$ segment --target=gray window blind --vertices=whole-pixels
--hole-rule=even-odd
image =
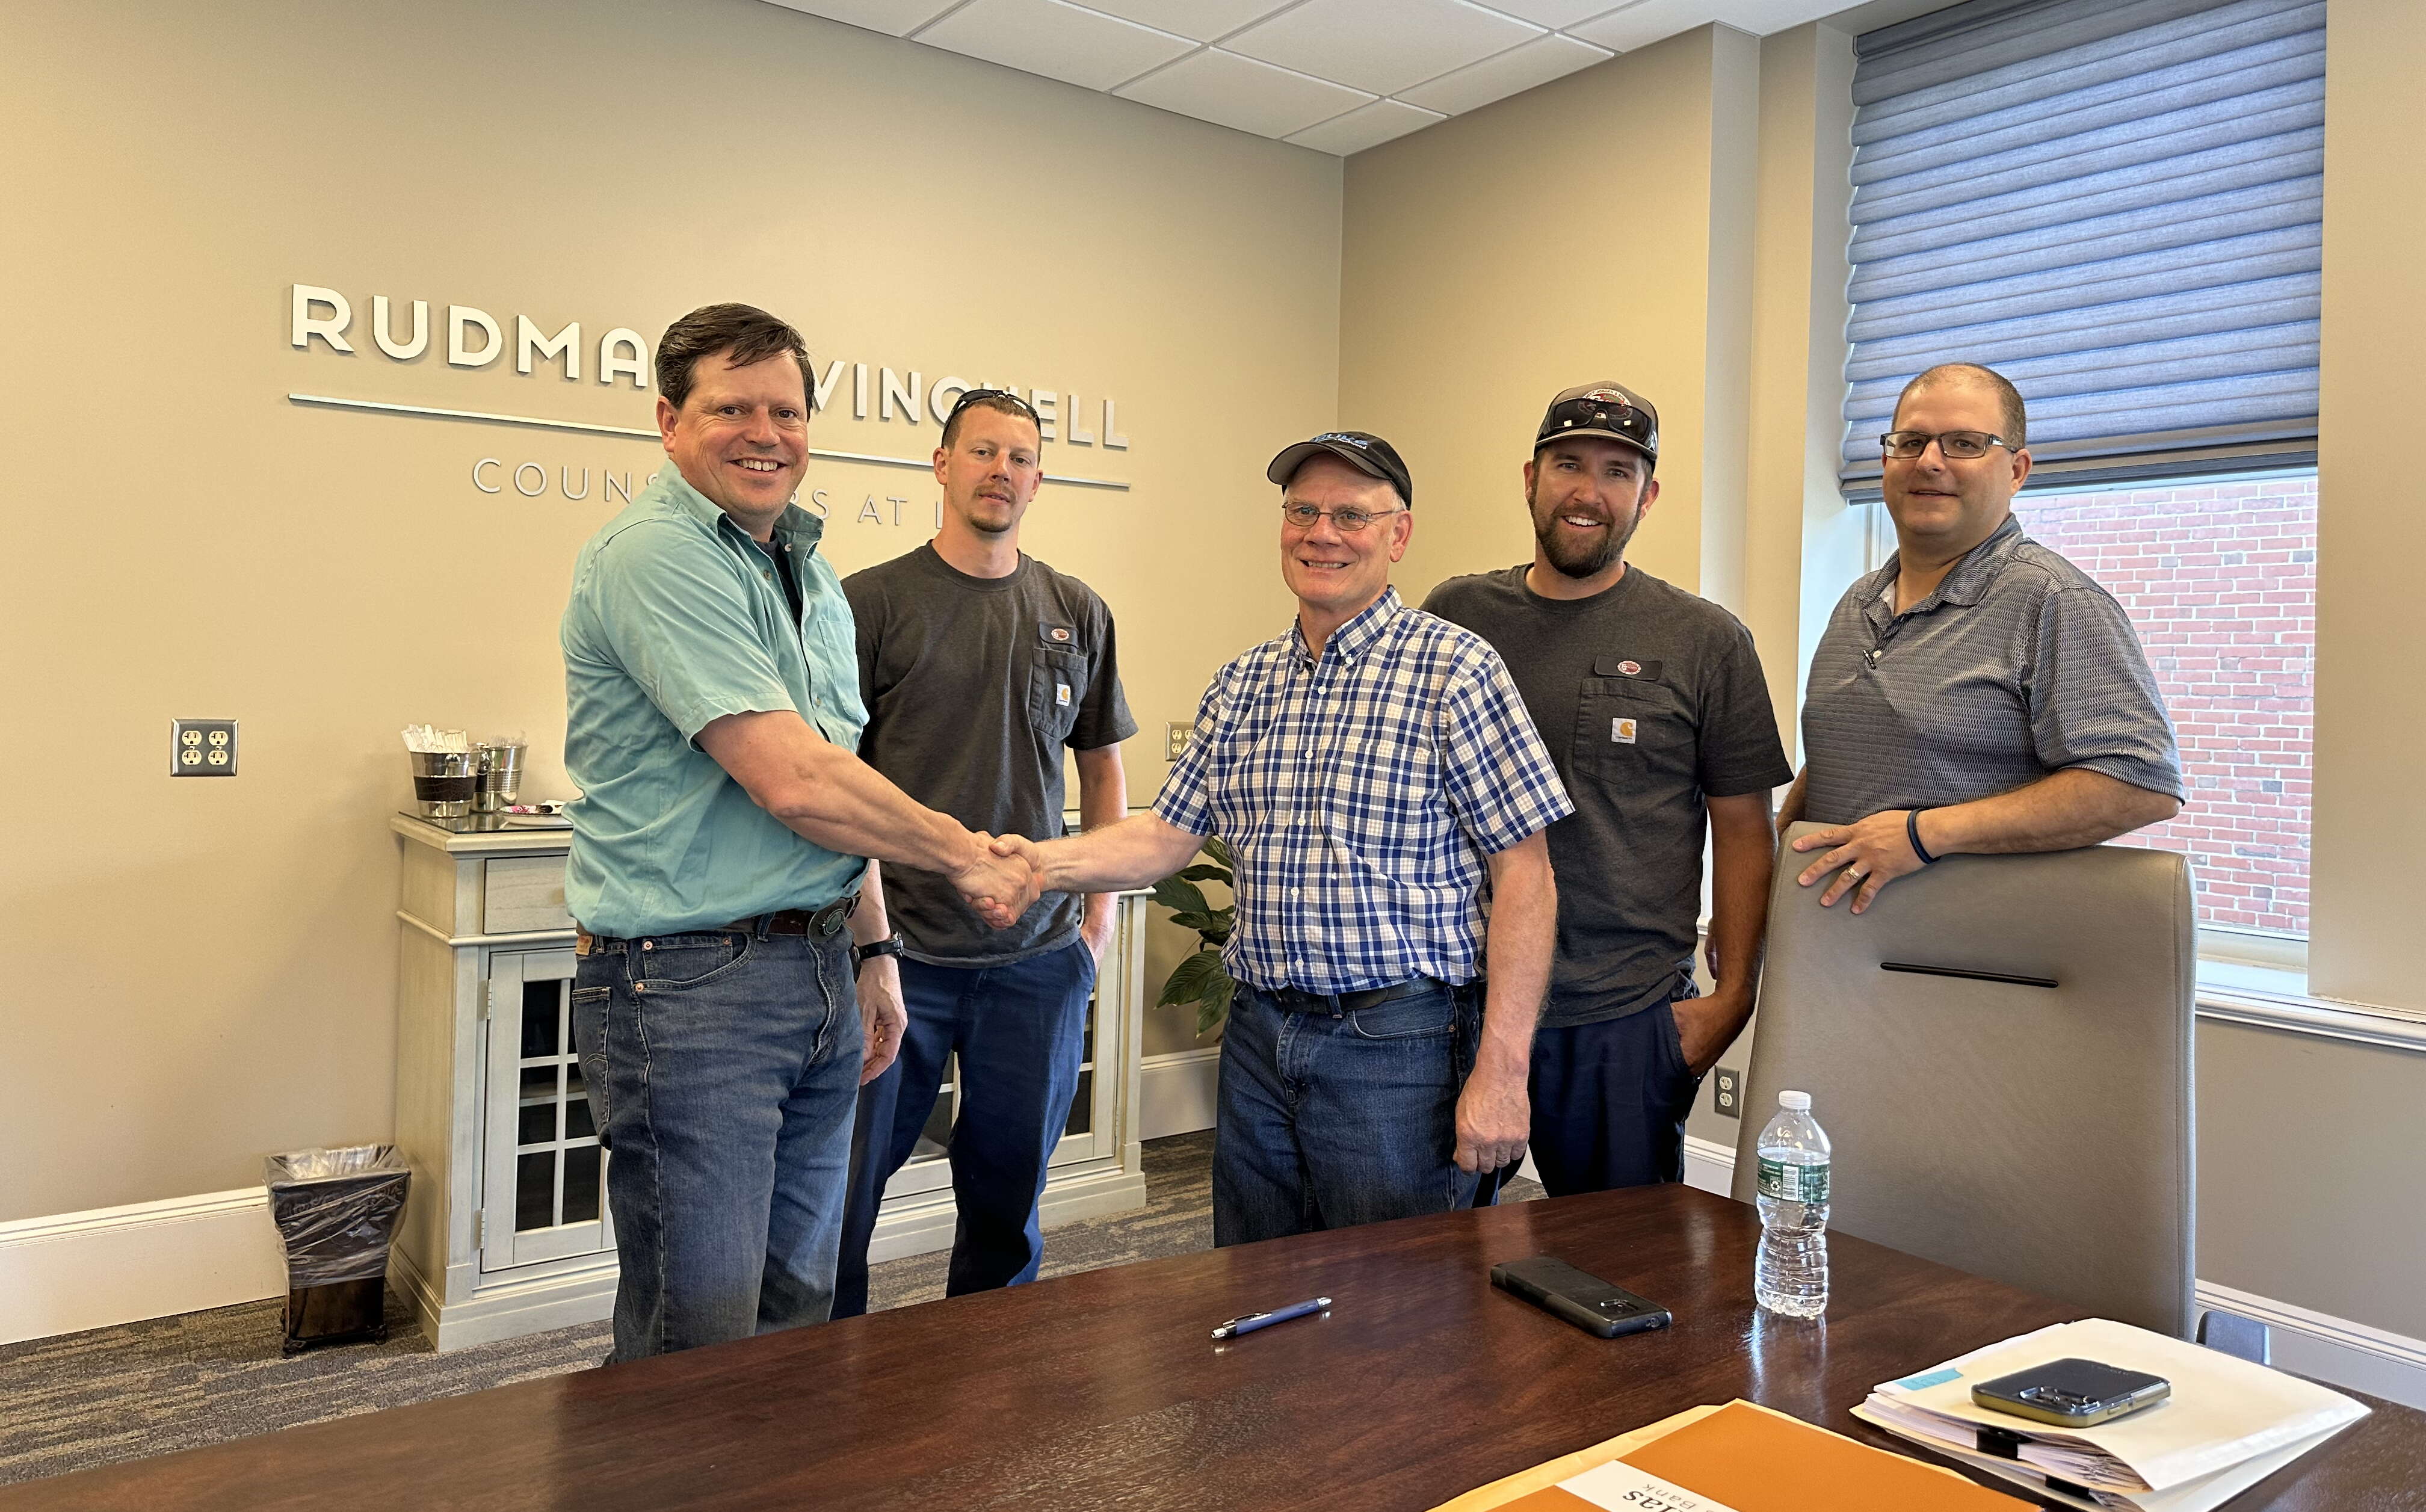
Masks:
[[[2314,464],[2316,432],[2325,10],[2323,0],[1977,0],[1858,38],[1851,330],[1843,476],[1849,498],[1878,497],[1879,446],[1900,385],[1920,369],[1946,361],[1981,362],[2007,375],[2026,396],[2040,478],[2086,483]]]

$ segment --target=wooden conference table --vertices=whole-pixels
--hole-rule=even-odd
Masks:
[[[1428,1508],[1467,1489],[1693,1406],[1741,1396],[1885,1447],[1894,1443],[1847,1414],[1872,1385],[2005,1337],[2080,1315],[2064,1305],[1841,1235],[1832,1237],[1834,1298],[1823,1327],[1758,1314],[1750,1291],[1757,1221],[1751,1209],[1689,1187],[1669,1185],[1433,1216],[1108,1269],[620,1366],[572,1374],[0,1489],[0,1509],[542,1508],[609,1509],[864,1507]],[[2230,1504],[2232,1511],[2426,1506],[2426,1415],[2373,1401],[2374,1415]],[[1601,1342],[1490,1287],[1491,1264],[1547,1251],[1670,1306],[1672,1330]],[[1334,1297],[1333,1311],[1216,1346],[1207,1332],[1223,1318],[1318,1295]]]

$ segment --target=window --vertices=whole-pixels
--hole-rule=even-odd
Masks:
[[[2177,726],[2188,797],[2177,818],[2118,841],[2181,851],[2191,859],[2202,929],[2304,936],[2307,932],[2318,482],[2312,473],[2227,480],[2186,480],[2156,487],[2064,491],[2026,489],[2014,503],[2027,534],[2064,555],[2117,597],[2131,617]]]

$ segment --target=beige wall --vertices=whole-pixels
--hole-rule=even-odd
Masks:
[[[1714,94],[1742,75],[1742,34],[1705,26],[1358,154],[1348,162],[1340,345],[1340,421],[1390,437],[1405,453],[1415,481],[1417,533],[1397,580],[1414,602],[1444,577],[1529,560],[1532,548],[1519,475],[1545,402],[1562,387],[1612,377],[1652,398],[1661,416],[1660,497],[1630,553],[1645,570],[1690,589],[1701,580],[1708,434],[1702,416],[1711,382]],[[1739,280],[1724,265],[1721,295]]]
[[[695,303],[744,298],[792,318],[818,354],[1117,396],[1131,450],[1049,445],[1049,468],[1133,479],[1128,493],[1046,487],[1027,526],[1033,551],[1097,586],[1119,616],[1127,693],[1143,730],[1127,759],[1139,802],[1161,780],[1161,724],[1189,718],[1213,668],[1286,619],[1259,468],[1278,443],[1330,424],[1335,405],[1339,161],[748,0],[619,6],[444,3],[407,8],[16,3],[0,17],[0,271],[11,292],[5,405],[26,423],[3,510],[0,779],[16,797],[0,862],[0,930],[17,957],[0,994],[0,1221],[255,1182],[264,1151],[385,1136],[391,1120],[396,856],[383,820],[406,796],[396,729],[417,719],[531,734],[536,795],[558,791],[562,703],[555,631],[574,551],[610,507],[475,491],[477,458],[646,473],[659,455],[649,442],[297,409],[290,390],[646,426],[650,399],[628,387],[383,358],[368,341],[369,296],[476,305],[501,318],[658,330]],[[932,482],[908,471],[813,463],[836,504],[831,553],[846,571],[919,543]],[[242,776],[230,782],[167,779],[167,720],[225,715],[243,720]],[[287,346],[288,284],[332,284],[356,300],[355,357]],[[930,449],[936,427],[849,418],[848,379],[815,444],[904,456]],[[903,528],[851,521],[867,493],[909,497]]]

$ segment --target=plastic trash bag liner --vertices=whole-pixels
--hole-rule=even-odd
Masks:
[[[267,1157],[265,1172],[271,1211],[285,1247],[290,1287],[299,1288],[382,1277],[410,1180],[410,1168],[394,1145],[379,1144],[299,1151]]]

